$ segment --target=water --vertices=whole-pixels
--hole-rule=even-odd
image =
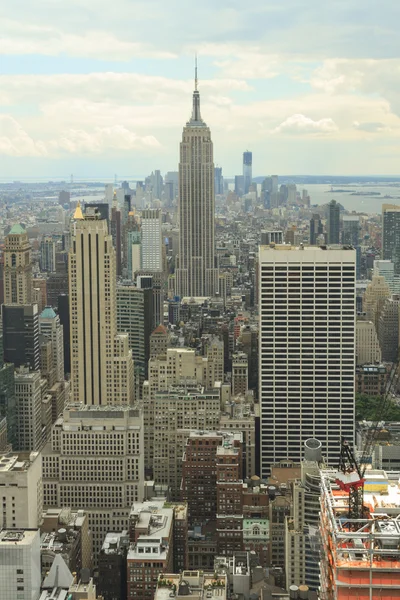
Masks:
[[[323,184],[307,184],[303,186],[296,186],[300,193],[303,187],[308,190],[311,201],[311,205],[316,205],[326,204],[333,199],[340,203],[349,212],[353,211],[371,214],[381,213],[382,209],[382,204],[395,204],[400,205],[400,185],[398,183],[390,185],[343,185],[339,184],[332,189],[337,189],[346,190],[346,192],[339,192],[331,191],[331,186]],[[357,196],[351,195],[352,191],[365,193],[372,192],[379,192],[380,196],[369,196],[361,195]],[[392,198],[383,198],[387,195]]]

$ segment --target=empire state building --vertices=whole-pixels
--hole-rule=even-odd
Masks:
[[[200,110],[200,95],[197,89],[197,70],[196,68],[195,90],[193,94],[193,106],[191,119],[187,123],[183,130],[182,141],[180,145],[179,184],[179,192],[178,201],[180,232],[179,237],[179,263],[176,272],[176,293],[182,297],[198,297],[213,296],[218,290],[218,270],[215,265],[214,217],[215,209],[214,180],[213,146],[210,130],[201,117]]]

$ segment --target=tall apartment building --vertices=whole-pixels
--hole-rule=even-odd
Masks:
[[[40,253],[39,262],[41,271],[51,272],[55,272],[56,258],[56,241],[51,237],[44,237],[40,244]]]
[[[30,529],[39,527],[42,516],[43,489],[42,484],[42,458],[39,452],[22,452],[18,453],[10,453],[0,456],[0,497],[2,501],[1,527],[6,528]]]
[[[38,529],[4,529],[0,530],[0,587],[2,600],[37,600],[40,594],[41,586],[40,553],[40,534]]]
[[[249,478],[256,474],[256,460],[258,464],[258,457],[256,447],[256,415],[258,415],[259,407],[246,398],[239,402],[232,401],[226,402],[222,410],[217,430],[223,432],[240,432],[242,436],[243,478]]]
[[[116,254],[107,227],[107,221],[99,218],[99,213],[94,209],[88,208],[84,216],[79,206],[74,215],[72,246],[69,256],[69,281],[72,396],[75,402],[94,405],[117,404],[132,405],[134,396],[134,379],[132,353],[129,348],[128,334],[117,334],[116,269]]]
[[[60,318],[51,307],[46,307],[39,316],[39,333],[49,339],[52,345],[53,365],[56,376],[56,381],[64,381],[64,350],[63,327],[60,322]]]
[[[217,508],[216,486],[217,482],[216,473],[216,454],[224,436],[214,431],[190,431],[184,451],[182,462],[182,498],[188,505],[188,513],[189,523],[192,527],[196,525],[202,525],[205,521],[216,518]]]
[[[168,391],[162,391],[155,393],[154,402],[154,442],[153,475],[156,483],[168,486],[174,499],[179,499],[182,474],[182,457],[188,435],[191,430],[218,430],[220,415],[220,394],[218,389],[206,390],[200,385],[193,382],[169,387]]]
[[[31,248],[26,231],[19,225],[14,225],[5,239],[4,256],[4,271],[3,275],[4,281],[4,304],[15,304],[26,305],[31,303],[32,299],[32,271]]]
[[[144,209],[141,214],[141,269],[146,270],[163,271],[163,245],[162,228],[161,211],[158,209]]]
[[[390,260],[394,263],[394,271],[395,275],[400,275],[400,206],[383,204],[382,209],[382,237],[383,259]]]
[[[143,383],[147,378],[148,370],[148,362],[150,355],[150,337],[153,327],[153,292],[152,288],[148,289],[139,288],[133,285],[117,285],[117,330],[122,333],[127,333],[134,363],[136,389],[134,394],[138,398],[141,396]]]
[[[47,395],[47,381],[41,377],[40,371],[30,371],[28,367],[21,367],[15,371],[15,394],[17,421],[16,428],[16,450],[28,452],[41,450],[47,439],[50,433],[51,423],[51,403],[50,399]]]
[[[271,465],[284,460],[300,461],[305,440],[312,437],[318,437],[329,462],[336,462],[340,454],[340,441],[342,435],[351,440],[354,436],[355,384],[354,380],[355,358],[355,250],[330,249],[277,246],[273,248],[261,246],[259,254],[260,306],[259,382],[261,433],[261,472],[263,479],[269,474]]]
[[[247,393],[248,389],[248,359],[247,355],[243,352],[233,354],[232,359],[232,396],[243,395],[243,396]]]
[[[196,75],[192,115],[183,130],[182,141],[180,146],[178,209],[179,213],[179,265],[176,271],[176,294],[182,297],[213,296],[218,289],[218,270],[215,264],[215,242],[214,221],[215,207],[213,145],[209,128],[203,120],[200,113],[200,95],[197,89],[197,77]]]
[[[216,513],[217,555],[231,556],[235,552],[243,550],[243,499],[242,490],[243,486],[242,459],[242,437],[240,433],[226,434],[216,452],[216,494],[217,498]]]
[[[127,554],[127,600],[147,600],[153,597],[157,584],[158,576],[162,573],[172,572],[173,565],[174,545],[173,526],[174,512],[173,508],[163,506],[165,501],[152,501],[133,505],[130,516],[130,537],[132,542]]]
[[[67,506],[74,510],[84,509],[89,516],[89,526],[93,533],[93,550],[95,563],[107,532],[127,529],[130,509],[134,501],[142,501],[144,494],[143,467],[143,420],[139,410],[127,407],[106,406],[77,404],[68,406],[53,427],[51,440],[43,450],[43,480],[44,504],[45,508]]]
[[[319,551],[320,547],[318,530],[319,524],[321,479],[320,474],[320,469],[322,465],[321,445],[317,439],[306,440],[304,458],[301,463],[301,477],[290,482],[292,501],[290,515],[285,518],[285,561],[286,589],[290,589],[290,585],[306,585],[313,590],[317,590],[319,586]]]
[[[379,342],[377,331],[373,322],[361,319],[357,319],[356,326],[356,365],[372,364],[377,362],[381,363],[382,357],[381,348]]]
[[[144,382],[143,389],[144,429],[145,459],[145,465],[147,469],[151,470],[153,466],[154,448],[154,419],[155,415],[154,404],[156,392],[169,390],[170,386],[185,383],[185,381],[196,382],[208,390],[214,387],[213,377],[214,373],[213,361],[205,357],[197,356],[194,350],[185,348],[168,348],[165,354],[149,360],[148,367],[148,373],[149,379]]]
[[[378,324],[378,337],[380,346],[382,350],[382,360],[385,362],[394,362],[397,360],[399,351],[400,329],[400,295],[396,295],[391,298],[387,298],[380,312]]]

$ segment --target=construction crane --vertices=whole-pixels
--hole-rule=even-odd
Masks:
[[[364,502],[364,477],[368,462],[375,444],[376,436],[380,422],[384,419],[388,406],[390,405],[393,392],[396,388],[399,381],[399,358],[392,364],[382,397],[382,401],[377,408],[372,423],[367,432],[365,442],[359,459],[357,460],[350,443],[343,437],[341,441],[341,451],[338,468],[335,481],[338,486],[349,495],[349,506],[348,515],[349,519],[359,519],[363,518],[365,513]]]

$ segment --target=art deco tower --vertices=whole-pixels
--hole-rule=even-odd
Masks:
[[[215,210],[213,145],[209,128],[200,116],[200,95],[197,89],[197,67],[196,69],[195,90],[193,94],[193,106],[191,119],[187,123],[183,130],[182,141],[180,145],[179,184],[179,194],[178,198],[180,233],[179,238],[179,266],[176,272],[176,291],[178,295],[194,297],[199,296],[212,296],[217,291],[218,271],[215,267],[214,232],[214,216]]]
[[[27,305],[31,303],[32,297],[32,271],[31,248],[26,231],[19,225],[14,225],[6,237],[4,252],[4,303],[8,305],[13,304]]]
[[[91,405],[120,404],[132,404],[134,388],[132,353],[129,349],[128,334],[117,334],[116,287],[116,256],[111,237],[108,233],[107,221],[100,218],[96,209],[88,207],[84,216],[78,204],[74,217],[74,229],[72,239],[72,247],[69,254],[70,335],[71,345],[71,376],[73,401]]]

